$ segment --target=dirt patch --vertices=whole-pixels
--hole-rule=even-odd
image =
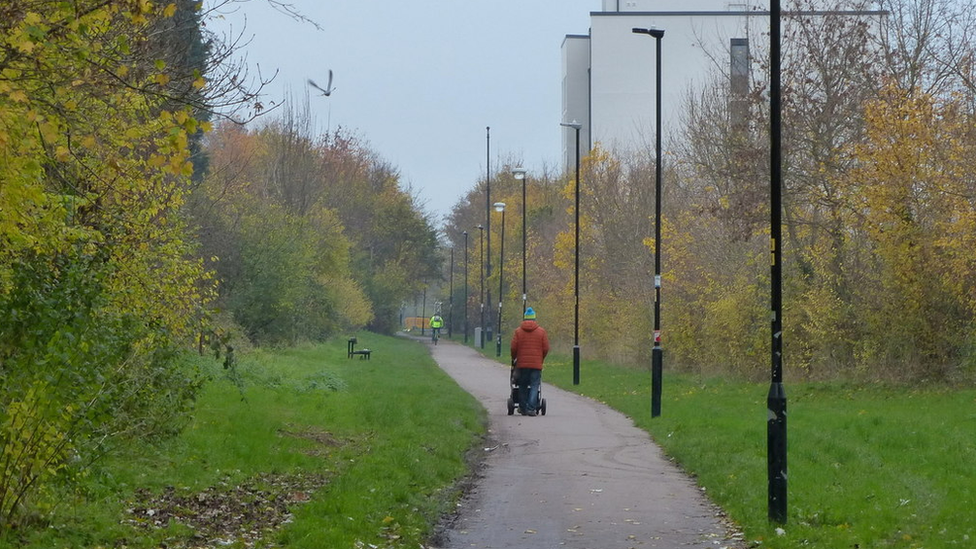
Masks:
[[[166,547],[195,548],[219,547],[239,542],[245,547],[254,547],[257,541],[292,520],[291,508],[310,500],[312,493],[329,483],[325,475],[296,473],[298,474],[263,474],[236,485],[224,481],[199,493],[168,487],[159,495],[144,489],[137,490],[133,504],[127,511],[128,517],[124,522],[143,529],[163,529],[174,521],[190,528],[194,533],[189,539],[169,542]]]
[[[322,429],[313,427],[304,427],[299,429],[293,426],[278,431],[278,435],[310,441],[324,446],[337,447],[344,445],[344,442],[337,438],[331,433]]]

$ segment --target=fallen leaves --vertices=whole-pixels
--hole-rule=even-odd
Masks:
[[[137,499],[128,511],[129,518],[123,521],[137,528],[152,529],[164,529],[172,522],[183,524],[194,531],[189,547],[216,544],[242,543],[244,547],[254,547],[258,540],[292,520],[290,508],[310,500],[312,493],[329,482],[325,475],[287,474],[264,474],[237,485],[224,482],[197,493],[170,487],[155,495],[144,489],[136,490]]]

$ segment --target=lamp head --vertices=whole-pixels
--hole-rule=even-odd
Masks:
[[[516,180],[523,180],[526,176],[527,171],[521,167],[513,168],[512,173]]]
[[[665,32],[663,29],[649,28],[633,28],[632,32],[636,34],[647,34],[655,38],[659,39],[663,38]]]
[[[578,130],[582,129],[582,124],[576,121],[576,120],[572,120],[574,121],[567,123],[565,122],[561,122],[560,125],[564,127],[572,128]]]
[[[482,225],[480,224],[476,226],[476,228],[482,231],[486,228]]]
[[[496,202],[495,204],[494,202],[494,207],[497,212],[504,212],[506,205],[504,202]]]

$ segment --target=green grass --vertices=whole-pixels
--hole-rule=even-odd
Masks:
[[[359,346],[373,349],[371,360],[346,359],[346,339],[319,346],[256,354],[242,360],[235,380],[218,365],[211,365],[214,377],[200,396],[194,420],[181,436],[155,446],[135,446],[105,461],[85,480],[81,491],[72,491],[45,524],[14,533],[0,533],[0,547],[159,547],[163,542],[177,548],[194,532],[178,524],[162,530],[144,530],[121,523],[127,516],[126,510],[140,503],[139,488],[157,496],[171,486],[181,493],[198,494],[209,488],[235,485],[266,475],[319,475],[329,482],[312,493],[309,501],[290,509],[295,518],[282,528],[265,536],[264,543],[297,548],[352,547],[356,544],[417,547],[458,496],[455,482],[467,473],[466,453],[483,435],[485,419],[482,407],[433,364],[424,346],[411,341],[365,333],[358,334]]]
[[[602,401],[631,417],[665,449],[743,529],[749,541],[771,548],[955,548],[976,546],[976,515],[971,507],[976,500],[976,391],[929,387],[854,386],[843,383],[786,383],[788,410],[788,520],[781,533],[767,518],[766,435],[766,396],[768,385],[700,378],[665,372],[661,417],[650,419],[650,372],[584,360],[579,387],[572,386],[572,361],[561,356],[547,360],[546,381]]]

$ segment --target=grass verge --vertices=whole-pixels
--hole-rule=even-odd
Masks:
[[[0,547],[48,548],[59,547],[296,547],[416,547],[425,542],[439,518],[454,506],[457,480],[467,474],[466,453],[484,433],[484,409],[435,365],[424,346],[410,340],[358,333],[359,345],[372,349],[371,360],[347,359],[345,338],[319,346],[255,353],[242,360],[235,372],[210,363],[213,377],[199,398],[195,418],[187,430],[178,437],[153,446],[135,445],[102,462],[77,489],[64,493],[65,501],[38,525],[15,532],[0,532]]]
[[[805,547],[829,549],[852,548],[945,549],[976,546],[976,517],[971,510],[976,498],[976,391],[969,389],[867,386],[841,383],[787,383],[789,456],[788,517],[787,525],[770,524],[767,517],[766,434],[766,394],[769,386],[665,373],[661,417],[650,418],[650,372],[587,360],[582,366],[580,386],[572,386],[572,359],[553,357],[547,361],[546,381],[594,398],[630,416],[664,448],[743,529],[752,547],[787,548]]]

